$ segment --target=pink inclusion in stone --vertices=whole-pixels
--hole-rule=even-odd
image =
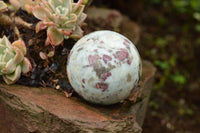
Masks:
[[[125,38],[123,44],[127,47],[129,47],[130,42],[126,39]]]
[[[108,84],[107,83],[99,82],[97,84],[96,82],[95,88],[103,90],[102,91],[102,92],[106,91],[108,88]]]
[[[106,65],[107,63],[107,62],[112,60],[112,58],[111,57],[107,55],[103,55],[103,60]]]
[[[98,52],[98,49],[94,49],[94,52]]]
[[[106,79],[112,75],[110,72],[105,72],[107,73],[103,73],[102,76],[102,80],[105,81],[106,81]]]
[[[131,64],[131,60],[129,58],[127,61],[128,66],[129,65]]]
[[[129,44],[131,43],[126,39],[124,39],[125,42]]]
[[[82,84],[82,88],[85,88],[84,84],[83,86]]]
[[[82,81],[85,85],[85,79],[82,79]]]
[[[100,41],[100,43],[104,43],[104,41]]]
[[[127,47],[129,47],[128,43],[124,42],[122,43]]]
[[[95,62],[99,59],[100,59],[99,55],[95,54],[96,55],[89,55],[88,58],[89,64],[90,66],[94,66]]]
[[[127,50],[126,49],[122,49],[121,47],[120,51],[115,54],[114,57],[121,61],[124,61],[127,57],[128,59],[129,54]]]

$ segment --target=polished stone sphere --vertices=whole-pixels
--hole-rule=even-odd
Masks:
[[[140,56],[137,49],[132,42],[122,35],[118,33],[111,31],[97,31],[87,35],[83,37],[75,44],[70,53],[68,57],[67,70],[68,78],[72,86],[77,93],[86,100],[92,103],[100,104],[104,105],[108,105],[117,103],[127,98],[130,94],[138,85],[139,80],[142,72],[142,66]]]

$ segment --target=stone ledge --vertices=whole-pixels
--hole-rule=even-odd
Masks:
[[[149,98],[153,81],[153,78],[156,70],[150,62],[144,61],[143,64],[143,75],[140,83],[141,91],[134,92],[129,98],[122,103],[117,104],[109,106],[102,106],[90,104],[86,102],[81,98],[77,97],[66,98],[63,93],[62,93],[50,88],[38,88],[28,87],[16,85],[8,86],[9,85],[0,84],[0,132],[4,133],[26,133],[30,132],[39,133],[63,133],[86,132],[121,132],[142,133],[141,125],[142,126]],[[136,103],[132,102],[133,97],[138,97]]]

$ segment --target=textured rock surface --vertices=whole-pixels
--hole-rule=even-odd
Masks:
[[[30,132],[39,133],[62,133],[85,132],[121,132],[142,133],[141,125],[142,126],[149,97],[150,96],[151,88],[153,81],[153,77],[155,73],[155,69],[150,63],[145,61],[143,64],[143,75],[140,84],[141,88],[140,91],[133,92],[131,96],[127,100],[122,103],[109,106],[99,106],[90,104],[84,101],[83,99],[76,97],[67,98],[61,93],[49,88],[37,88],[27,87],[16,85],[9,86],[2,84],[0,86],[0,133],[26,133]],[[136,103],[132,102],[133,97],[138,97]]]

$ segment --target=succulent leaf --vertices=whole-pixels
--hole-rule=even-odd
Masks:
[[[53,27],[49,27],[47,31],[47,36],[50,42],[53,46],[56,46],[63,42],[64,38],[63,35],[57,28]]]
[[[6,64],[5,67],[0,71],[4,74],[9,74],[15,71],[16,67],[16,65],[14,61],[14,59],[10,59]]]
[[[53,57],[55,53],[55,51],[50,51],[47,55],[47,57]]]
[[[8,84],[9,85],[14,83],[20,78],[21,74],[21,67],[19,66],[17,66],[16,70],[12,73],[11,74],[3,75],[3,78],[7,85]]]
[[[63,4],[61,0],[48,0],[49,4],[54,8],[55,8]]]
[[[4,80],[7,84],[12,84],[14,83],[20,78],[21,72],[24,74],[30,71],[32,67],[30,61],[25,57],[24,57],[26,53],[26,47],[23,41],[22,40],[18,40],[14,42],[11,44],[8,39],[4,36],[3,38],[0,38],[0,75],[2,75]]]
[[[7,6],[3,1],[0,1],[0,13],[6,10],[7,10],[8,7]]]
[[[0,68],[1,70],[6,66],[7,62],[0,62]],[[0,72],[1,76],[2,74],[2,72]]]
[[[68,8],[71,13],[72,9],[72,6],[73,0],[61,0],[64,2],[62,2],[64,7]]]
[[[45,19],[47,16],[47,18],[51,18],[51,13],[50,15],[51,11],[50,13],[49,11],[46,7],[45,9],[45,5],[43,4],[39,4],[41,5],[37,5],[32,9],[33,11],[33,15],[37,18],[41,20]]]
[[[48,27],[41,21],[37,23],[36,26],[36,33],[37,33],[42,30],[46,29]]]
[[[80,5],[74,12],[74,14],[75,14],[79,17],[82,13],[84,9],[84,5]],[[77,4],[74,4],[74,9],[76,5]]]
[[[1,45],[0,43],[0,53],[1,53],[5,50],[6,46],[5,45]]]
[[[36,32],[38,32],[43,29],[47,28],[47,38],[46,42],[50,42],[52,46],[56,46],[62,43],[64,39],[68,39],[69,37],[74,38],[78,38],[82,37],[83,33],[82,29],[81,31],[81,26],[87,15],[83,13],[84,7],[86,6],[82,5],[83,1],[84,0],[80,0],[76,3],[73,2],[73,0],[41,0],[40,4],[35,5],[32,9],[33,15],[37,18],[41,20],[36,26]],[[38,1],[40,0],[35,0]]]
[[[10,42],[7,38],[8,37],[4,36],[2,37],[4,38],[0,39],[0,44],[5,46],[9,48],[13,47],[12,46]]]
[[[5,49],[5,51],[3,55],[2,54],[2,59],[6,62],[8,62],[12,57],[13,59],[15,55],[14,54],[10,49]]]
[[[82,24],[86,18],[88,16],[86,14],[82,13],[78,19],[78,23],[79,21],[78,25],[82,25]]]
[[[32,68],[32,66],[29,60],[25,57],[21,64],[22,73],[25,74],[29,72]]]
[[[73,30],[76,26],[77,16],[74,14],[70,14],[70,16],[68,20],[69,21],[64,22],[62,26],[65,27],[63,29],[71,31],[69,30]]]
[[[14,51],[15,49],[15,54],[16,54],[14,58],[15,63],[19,64],[24,58],[24,55],[22,51],[18,48],[14,46],[13,47]]]
[[[31,8],[34,3],[37,3],[35,1],[29,0],[9,0],[9,1],[14,9],[17,10],[20,8],[28,12],[29,13],[33,12],[32,11],[32,9]]]
[[[26,46],[24,42],[25,41],[19,40],[18,40],[14,42],[13,41],[12,46],[14,46],[20,49],[20,52],[21,50],[24,56],[26,53]]]
[[[78,28],[77,26],[75,30],[72,34],[71,37],[74,37],[72,38],[77,39],[81,36],[83,36],[83,32],[81,28],[78,26]]]

